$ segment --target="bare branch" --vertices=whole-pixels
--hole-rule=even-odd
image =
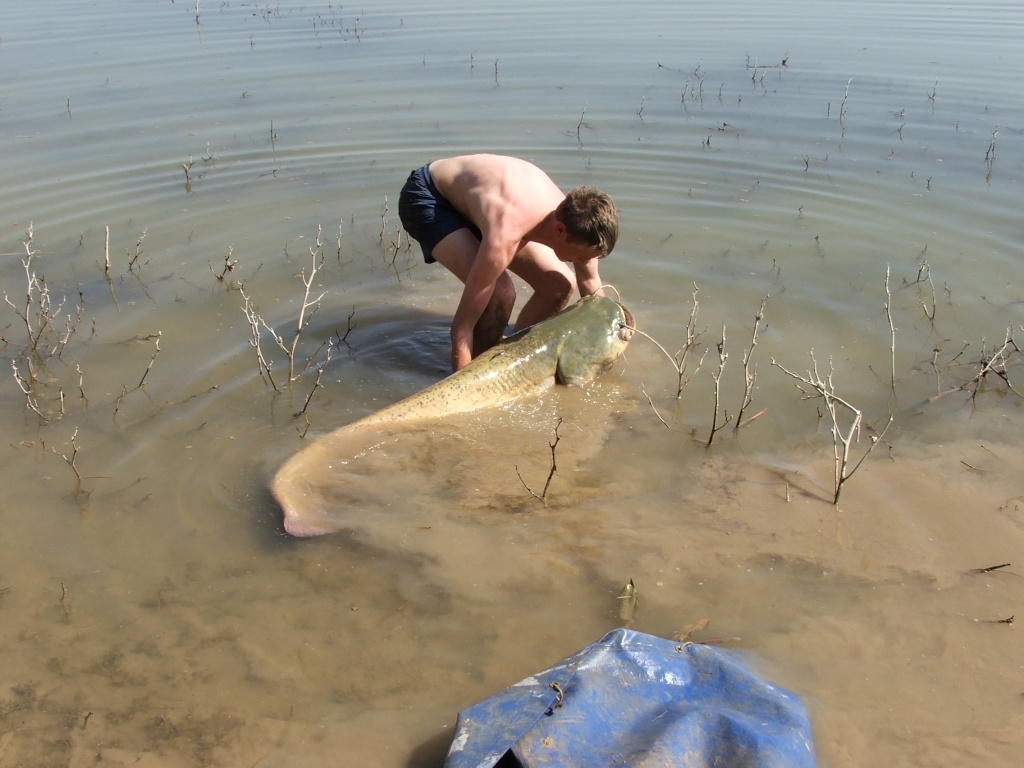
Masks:
[[[317,375],[312,388],[308,394],[301,410],[293,415],[296,418],[305,415],[316,391],[323,386],[321,380],[324,370],[331,360],[331,347],[328,345],[326,358],[317,369]],[[304,437],[305,432],[301,433]]]
[[[272,363],[265,356],[261,343],[261,328],[265,328],[280,346],[284,347],[280,338],[258,313],[250,298],[246,293],[244,287],[240,287],[239,291],[244,301],[243,310],[249,323],[250,331],[250,344],[256,351],[259,375],[276,391],[280,391],[273,376],[272,369]]]
[[[1008,325],[1002,346],[990,354],[986,352],[984,343],[979,363],[981,367],[971,379],[955,387],[940,392],[930,398],[928,402],[934,402],[946,396],[957,392],[970,390],[971,399],[976,398],[982,382],[989,374],[993,374],[1000,378],[1013,393],[1020,397],[1024,397],[1012,384],[1009,378],[1008,367],[1013,357],[1022,353],[1012,336],[1013,327]]]
[[[645,388],[641,384],[641,390],[647,399],[653,410],[658,418],[665,427],[673,431],[682,431],[672,427],[662,416],[653,402],[652,398],[646,392]]]
[[[135,389],[141,389],[143,386],[152,368],[155,361],[161,350],[159,345],[162,335],[162,331],[156,334],[155,345],[156,349],[149,362],[138,384],[136,385]]]
[[[853,444],[858,442],[863,421],[863,416],[860,410],[836,394],[833,379],[834,370],[830,358],[828,375],[822,377],[812,350],[810,354],[813,368],[804,375],[794,373],[772,359],[771,364],[781,370],[795,380],[809,387],[814,394],[822,399],[831,422],[831,432],[833,441],[834,471],[834,489],[833,504],[838,504],[843,484],[854,474],[884,435],[893,421],[893,415],[889,416],[887,424],[878,437],[872,437],[871,444],[854,466],[850,467],[850,455]],[[844,425],[840,415],[840,410],[849,414],[849,423]],[[807,393],[805,389],[798,386],[801,391]]]
[[[73,471],[76,477],[77,482],[81,484],[82,477],[76,465],[76,461],[79,450],[76,440],[78,429],[76,428],[72,434],[69,441],[72,447],[70,456],[51,447],[51,451],[62,458],[69,466]]]
[[[279,345],[284,349],[287,355],[289,365],[288,378],[290,382],[295,380],[295,352],[302,332],[310,322],[326,292],[322,292],[314,299],[310,299],[311,288],[317,274],[324,262],[324,255],[322,241],[322,229],[319,224],[315,246],[310,248],[311,265],[308,277],[305,271],[300,274],[305,289],[295,330],[289,347],[285,348],[282,340],[275,335]]]
[[[759,310],[756,314],[749,347],[743,354],[743,360],[745,387],[742,401],[736,417],[736,424],[734,428],[737,432],[743,426],[750,423],[756,416],[745,421],[742,418],[745,411],[752,402],[753,387],[756,379],[756,367],[752,369],[750,365],[754,349],[757,344],[757,337],[761,321],[764,317],[766,303],[769,297],[765,296],[761,302]]]
[[[559,416],[555,424],[554,435],[554,441],[549,444],[551,455],[550,469],[543,490],[539,495],[528,486],[519,471],[517,466],[515,466],[516,473],[524,487],[530,495],[542,502],[546,508],[547,504],[546,499],[551,482],[557,470],[556,459],[556,449],[560,440],[559,429],[563,419]]]
[[[19,369],[17,360],[12,360],[11,364],[14,378],[19,388],[24,393],[26,407],[31,411],[36,414],[43,423],[47,423],[48,419],[39,408],[38,400],[33,391],[30,380],[26,379],[21,373]]]
[[[678,376],[676,399],[680,399],[683,389],[700,369],[707,351],[701,356],[696,368],[688,379],[685,375],[688,357],[696,348],[699,337],[704,331],[696,331],[696,318],[699,308],[699,303],[697,298],[698,288],[694,283],[692,295],[692,308],[687,322],[685,343],[682,349],[675,355],[674,362]]]
[[[891,304],[892,296],[890,286],[890,268],[887,264],[885,283],[885,288],[886,296],[885,307],[886,315],[890,329],[891,342],[890,347],[891,368],[890,389],[891,393],[895,396],[895,380],[896,376],[895,349],[896,329],[893,321]]]
[[[718,419],[721,398],[720,391],[720,383],[725,367],[728,358],[728,354],[725,350],[725,326],[723,324],[721,340],[717,345],[719,360],[719,367],[716,373],[711,374],[714,381],[714,401],[713,418],[710,433],[706,445],[710,447],[714,439],[715,434],[723,428],[732,420],[726,411],[722,424],[718,424]]]

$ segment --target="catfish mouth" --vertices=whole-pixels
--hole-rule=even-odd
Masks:
[[[626,342],[630,341],[634,333],[635,326],[633,317],[629,310],[624,305],[618,304],[624,315],[624,324],[618,328],[618,334],[621,339]]]
[[[630,327],[630,328],[634,327],[634,319],[632,315],[628,309],[624,305],[619,305],[623,312],[625,320],[626,325]]]

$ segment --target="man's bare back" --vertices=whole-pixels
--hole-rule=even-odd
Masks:
[[[483,233],[522,246],[524,238],[548,216],[566,196],[546,174],[534,165],[518,158],[481,154],[433,161],[430,166],[430,172],[439,191],[460,211],[475,223]]]
[[[593,188],[579,187],[565,195],[541,169],[523,159],[483,154],[437,160],[412,172],[400,198],[399,212],[407,232],[421,243],[426,261],[439,261],[464,283],[464,290],[452,324],[452,366],[454,371],[500,340],[515,304],[515,288],[506,270],[516,273],[535,290],[515,321],[518,329],[547,318],[567,305],[578,285],[581,296],[601,291],[596,260],[611,251],[618,233],[617,214],[612,200]]]

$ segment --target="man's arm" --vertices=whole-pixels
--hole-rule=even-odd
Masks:
[[[603,296],[602,283],[598,270],[598,259],[593,259],[585,262],[579,262],[575,264],[575,269],[580,296],[583,297],[594,294]]]
[[[516,243],[504,245],[495,243],[485,235],[484,241],[479,248],[466,280],[463,292],[451,326],[451,363],[453,372],[458,371],[472,359],[473,353],[475,329],[490,301],[497,281],[514,256]]]

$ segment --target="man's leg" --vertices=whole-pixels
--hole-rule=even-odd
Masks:
[[[509,269],[533,287],[534,293],[521,310],[515,325],[515,330],[520,330],[550,317],[566,307],[572,298],[576,289],[575,273],[569,265],[560,261],[550,248],[531,242],[518,252]]]
[[[472,353],[474,357],[498,343],[502,338],[512,312],[516,296],[515,288],[510,276],[504,272],[497,282],[490,301],[474,330],[474,340]],[[479,249],[480,242],[469,229],[463,228],[450,233],[435,246],[432,253],[435,260],[449,270],[464,284],[467,280],[470,269]]]

